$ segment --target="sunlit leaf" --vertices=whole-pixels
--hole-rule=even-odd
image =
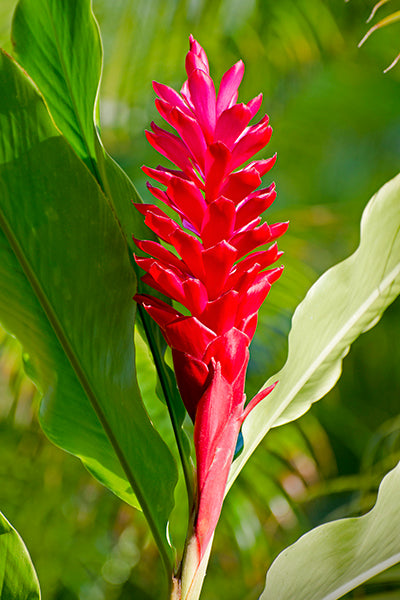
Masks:
[[[1,185],[0,222],[0,316],[4,326],[20,340],[24,348],[28,373],[36,381],[44,396],[41,407],[41,422],[46,433],[55,443],[78,456],[102,482],[128,502],[135,504],[132,488],[137,496],[165,558],[172,555],[166,536],[166,527],[169,513],[173,505],[173,491],[176,480],[176,468],[170,452],[152,426],[142,404],[136,379],[133,338],[135,277],[129,261],[124,240],[98,184],[51,122],[44,103],[33,85],[8,56],[2,54],[0,66],[0,88],[8,91],[0,98],[0,181]]]
[[[40,600],[41,596],[38,579],[25,544],[17,532],[6,519],[2,513],[0,513],[0,600]]]
[[[365,208],[361,223],[361,240],[359,248],[349,258],[328,270],[312,287],[295,312],[289,337],[288,359],[283,369],[267,381],[266,386],[278,380],[278,384],[272,393],[252,411],[243,426],[244,450],[233,464],[230,477],[231,484],[251,454],[270,428],[296,419],[309,409],[312,403],[323,397],[334,385],[341,374],[342,360],[349,350],[351,343],[362,333],[376,324],[384,311],[400,293],[400,175],[381,188]]]
[[[379,490],[377,501],[373,509],[363,517],[342,519],[322,525],[304,535],[294,544],[282,552],[273,563],[267,574],[266,587],[259,600],[293,600],[336,600],[365,581],[400,561],[400,521],[398,517],[398,508],[400,500],[400,462],[383,480]]]
[[[54,0],[22,0],[18,3],[13,20],[12,40],[16,57],[23,66],[29,64],[29,73],[39,87],[46,89],[45,97],[56,124],[68,139],[78,155],[95,174],[97,166],[94,162],[96,133],[93,121],[95,100],[101,72],[101,46],[97,27],[91,17],[90,2],[74,1],[59,2]],[[41,44],[28,43],[37,38],[40,31]],[[81,77],[75,76],[78,63],[81,70]]]
[[[399,53],[388,67],[384,69],[384,73],[386,73],[390,70],[399,62],[400,58],[400,53]]]
[[[139,237],[141,232],[148,231],[143,225],[143,219],[132,205],[132,201],[140,202],[136,190],[128,178],[103,149],[98,136],[97,101],[102,65],[102,49],[98,26],[93,16],[90,0],[67,0],[61,3],[57,0],[20,0],[14,15],[12,33],[14,54],[18,61],[34,80],[44,97],[56,125],[99,182],[125,236],[128,245],[133,249],[132,235]]]
[[[91,0],[67,0],[61,3],[55,0],[20,0],[14,16],[12,35],[15,55],[20,63],[27,71],[41,90],[57,126],[96,178],[125,238],[131,261],[137,272],[133,259],[133,252],[138,251],[131,236],[140,239],[155,239],[153,234],[144,224],[142,215],[134,208],[133,202],[142,202],[135,188],[125,173],[109,155],[101,142],[97,118],[99,85],[102,66],[102,49],[99,31],[91,7]],[[151,348],[162,387],[162,391],[169,408],[190,494],[188,456],[188,448],[181,427],[185,413],[175,382],[163,360],[164,342],[158,327],[144,311],[140,311],[145,339]]]

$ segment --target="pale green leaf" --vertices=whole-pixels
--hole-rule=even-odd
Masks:
[[[294,544],[283,551],[275,560],[267,573],[266,587],[259,600],[336,600],[369,579],[400,561],[400,522],[398,510],[400,502],[400,463],[382,481],[375,506],[371,511],[362,517],[342,519],[319,526],[303,536]]]
[[[370,36],[373,33],[377,30],[392,24],[400,20],[400,11],[396,11],[381,20],[376,24],[368,30],[368,31],[359,43],[358,46],[361,47],[364,43]]]
[[[342,360],[349,350],[351,343],[361,334],[377,323],[385,309],[390,305],[400,292],[400,175],[381,187],[368,204],[361,220],[361,240],[358,249],[349,258],[328,270],[311,288],[295,312],[289,337],[288,359],[282,370],[268,380],[265,385],[279,381],[274,391],[251,412],[243,425],[244,449],[232,466],[229,482],[230,486],[251,454],[271,427],[277,426],[296,419],[309,409],[312,403],[323,397],[334,385],[341,374]]]

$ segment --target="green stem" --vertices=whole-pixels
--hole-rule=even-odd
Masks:
[[[174,392],[170,379],[166,370],[166,366],[157,346],[152,329],[149,323],[150,318],[142,306],[138,305],[138,311],[150,348],[166,402],[174,432],[183,470],[187,492],[189,511],[192,506],[194,497],[193,486],[193,470],[186,454],[182,435],[183,431],[176,411],[176,407],[175,403],[178,392]]]

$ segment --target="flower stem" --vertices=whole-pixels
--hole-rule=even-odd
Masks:
[[[151,327],[149,324],[150,319],[142,306],[138,303],[137,308],[149,345],[154,361],[171,420],[183,470],[188,498],[188,504],[189,508],[192,506],[194,497],[193,486],[193,470],[184,447],[183,435],[183,431],[180,424],[175,405],[175,399],[178,392],[174,393],[168,373],[166,371],[166,367],[158,349]]]

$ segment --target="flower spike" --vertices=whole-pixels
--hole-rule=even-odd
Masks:
[[[269,268],[281,255],[275,242],[287,229],[288,223],[260,224],[262,214],[276,198],[275,185],[260,190],[261,177],[273,166],[276,157],[244,164],[269,142],[272,131],[266,115],[256,124],[249,124],[263,102],[261,94],[246,104],[237,103],[238,91],[244,72],[244,64],[240,60],[226,72],[216,94],[205,51],[192,35],[185,65],[188,77],[180,93],[160,83],[153,83],[157,97],[156,106],[160,114],[175,130],[173,134],[152,123],[146,138],[158,151],[176,165],[177,169],[143,167],[145,173],[167,189],[163,190],[149,186],[151,193],[175,211],[180,224],[154,205],[136,205],[151,230],[174,249],[175,254],[157,242],[137,241],[137,247],[151,256],[147,258],[136,258],[138,265],[147,272],[143,278],[147,284],[184,306],[188,315],[147,294],[134,297],[158,324],[172,352],[177,381],[183,402],[194,424],[194,437],[197,465],[197,492],[195,506],[193,538],[196,546],[196,559],[199,564],[213,535],[221,510],[227,479],[241,425],[253,407],[269,393],[274,386],[262,391],[245,406],[244,386],[250,343],[255,331],[258,311],[273,283],[281,276],[282,268]],[[261,247],[271,243],[267,250]]]

